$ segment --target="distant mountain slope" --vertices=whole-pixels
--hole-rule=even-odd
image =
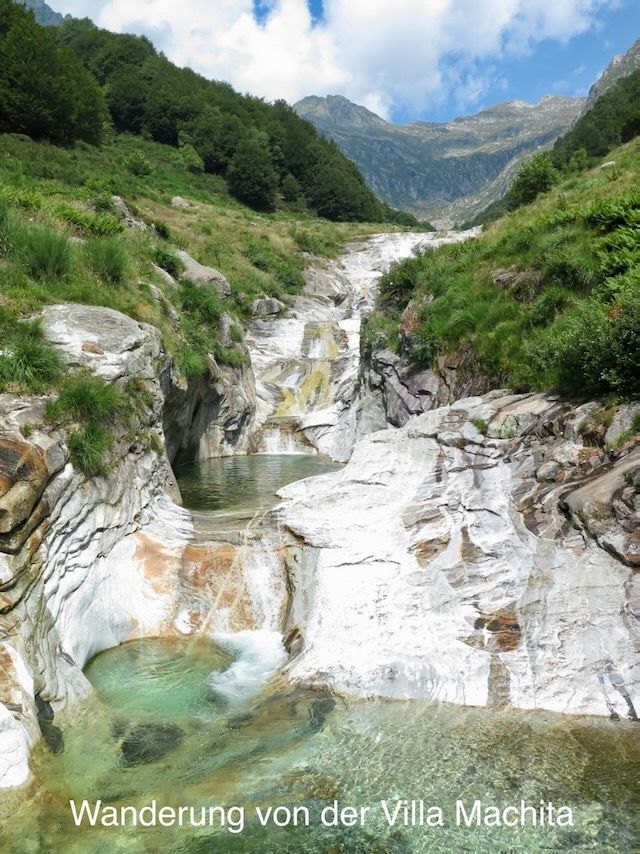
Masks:
[[[65,19],[63,15],[53,10],[42,0],[14,0],[33,11],[37,22],[42,25],[49,26],[59,26],[63,24]]]
[[[503,193],[521,161],[541,147],[549,146],[571,126],[582,111],[584,100],[561,97],[546,97],[534,105],[519,101],[509,101],[495,106],[476,115],[458,118],[448,123],[415,122],[405,126],[392,125],[363,107],[354,104],[340,96],[317,97],[311,96],[297,103],[294,109],[337,143],[344,153],[355,161],[371,186],[380,196],[391,204],[443,225],[471,218]]]
[[[621,79],[630,75],[640,68],[640,39],[638,39],[625,54],[617,55],[590,89],[584,112],[588,111],[594,106],[595,102],[607,92]]]

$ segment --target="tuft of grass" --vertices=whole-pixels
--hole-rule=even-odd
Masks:
[[[479,418],[472,418],[471,422],[476,428],[482,434],[486,435],[488,431],[488,424],[486,420]]]
[[[204,354],[189,347],[184,347],[177,352],[176,357],[176,361],[181,371],[186,377],[191,378],[200,377],[204,375],[207,369],[207,360]]]
[[[130,264],[129,257],[126,247],[122,241],[115,238],[95,238],[88,241],[85,247],[85,252],[90,266],[104,283],[114,285],[120,285],[126,280]]]
[[[291,230],[291,235],[298,249],[303,252],[322,257],[334,257],[340,249],[340,244],[334,239],[326,235],[317,234],[307,229],[301,229],[296,227]]]
[[[124,412],[124,397],[115,385],[107,382],[101,377],[85,371],[68,378],[62,385],[57,399],[47,404],[46,417],[49,422],[63,424],[73,422],[81,424],[103,424],[112,422]]]
[[[10,244],[10,223],[9,200],[4,196],[0,194],[0,257],[4,256],[8,253]]]
[[[71,462],[78,469],[89,477],[94,477],[105,473],[107,466],[107,455],[113,443],[113,436],[104,428],[100,424],[90,423],[72,432],[68,438],[68,444]]]
[[[70,274],[72,262],[72,250],[68,238],[63,234],[43,225],[17,227],[11,236],[13,252],[29,275],[36,280],[63,279]]]
[[[62,362],[57,351],[43,339],[41,320],[19,322],[7,336],[0,352],[0,391],[12,390],[18,393],[42,393],[58,381],[62,373]]]

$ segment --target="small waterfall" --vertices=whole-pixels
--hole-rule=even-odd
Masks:
[[[210,677],[209,682],[213,689],[224,698],[231,707],[237,706],[244,707],[248,699],[258,694],[271,677],[280,669],[287,659],[287,654],[283,646],[281,634],[276,631],[261,630],[255,631],[246,630],[232,634],[219,633],[213,636],[222,648],[234,655],[235,659],[228,669],[223,672],[214,672]]]
[[[307,270],[307,284],[302,295],[295,300],[286,316],[254,322],[247,335],[260,407],[255,444],[262,453],[308,453],[314,450],[345,462],[350,456],[357,433],[357,421],[350,409],[354,399],[358,376],[361,319],[372,308],[378,279],[394,262],[443,243],[459,242],[475,235],[477,230],[467,232],[380,234],[361,244],[351,246],[341,259]],[[276,419],[287,416],[299,417],[294,436],[287,423]]]

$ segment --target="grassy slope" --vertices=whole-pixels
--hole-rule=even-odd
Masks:
[[[606,156],[616,162],[615,168],[595,169],[566,181],[530,205],[520,209],[488,227],[483,236],[462,246],[446,247],[396,267],[382,282],[378,308],[368,325],[367,338],[375,344],[403,348],[408,360],[429,367],[439,353],[454,352],[463,346],[471,347],[481,371],[497,385],[511,385],[521,389],[559,387],[567,393],[630,396],[640,394],[640,194],[638,187],[640,144],[639,138]],[[513,288],[498,285],[491,274],[501,268],[525,273]],[[411,300],[416,325],[401,346],[402,312]]]
[[[85,376],[78,383],[68,376],[56,353],[44,342],[37,323],[29,321],[45,303],[74,302],[111,307],[160,328],[165,346],[187,376],[205,371],[207,353],[213,353],[219,361],[239,366],[243,359],[239,324],[232,330],[231,341],[220,341],[218,320],[224,311],[239,321],[249,316],[251,301],[260,296],[275,296],[287,302],[303,287],[302,272],[308,261],[303,252],[334,257],[345,243],[393,226],[335,223],[318,219],[292,206],[271,214],[258,214],[230,198],[222,178],[187,171],[177,149],[122,135],[100,149],[81,144],[68,150],[13,135],[0,136],[0,391],[20,394],[62,391],[58,407],[49,407],[49,421],[79,426],[69,437],[75,463],[92,475],[103,470],[111,438],[103,423],[120,424],[129,406],[95,377]],[[217,267],[229,280],[233,292],[229,298],[219,298],[212,288],[174,287],[153,271],[153,262],[162,261],[170,267],[177,248],[184,248],[202,263]],[[110,206],[111,193],[123,196],[134,215],[160,227],[143,231],[124,228]],[[132,158],[145,161],[152,171],[146,175],[133,175],[129,165]],[[172,196],[186,197],[191,206],[185,209],[171,207]],[[99,422],[90,416],[102,406],[108,415]],[[152,293],[150,284],[164,293],[161,301]],[[171,320],[171,303],[177,312],[179,324]],[[129,390],[134,398],[140,390]]]
[[[335,255],[344,243],[390,226],[330,223],[293,209],[272,214],[258,214],[229,198],[224,181],[214,176],[192,174],[185,169],[177,150],[131,137],[119,137],[100,150],[80,144],[73,150],[67,150],[10,135],[0,136],[0,198],[9,199],[10,219],[21,229],[41,224],[66,237],[90,238],[96,234],[110,236],[121,243],[127,256],[127,273],[119,286],[101,280],[86,257],[86,246],[71,244],[69,270],[61,274],[35,275],[18,249],[5,252],[0,261],[0,328],[8,329],[18,317],[28,316],[44,304],[57,301],[84,302],[112,307],[143,321],[154,323],[163,330],[170,351],[182,346],[171,331],[167,317],[149,291],[148,282],[163,289],[168,299],[181,308],[180,296],[151,271],[158,247],[167,254],[183,247],[202,263],[217,267],[230,281],[233,294],[220,308],[240,317],[246,315],[252,298],[271,294],[285,300],[302,287],[300,272],[307,263],[300,251],[308,249],[318,254]],[[135,214],[148,222],[163,222],[169,229],[169,240],[163,240],[153,233],[118,229],[111,213],[92,214],[86,210],[91,200],[106,199],[111,192],[123,196]],[[137,177],[128,170],[126,163],[133,153],[142,153],[153,169],[148,176]],[[193,207],[183,210],[171,207],[170,199],[177,194],[189,200]]]

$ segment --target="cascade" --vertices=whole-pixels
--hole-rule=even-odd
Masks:
[[[377,279],[397,261],[416,253],[442,244],[463,241],[478,234],[477,228],[466,232],[381,234],[363,243],[351,245],[340,259],[307,270],[305,289],[282,317],[255,320],[250,326],[246,338],[256,379],[256,388],[259,406],[254,442],[260,453],[323,453],[342,463],[349,458],[356,436],[356,416],[354,406],[360,355],[360,330],[363,316],[372,309]]]

